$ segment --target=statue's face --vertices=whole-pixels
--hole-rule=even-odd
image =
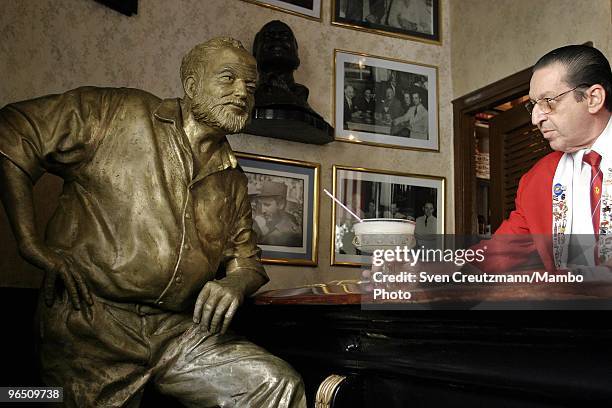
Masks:
[[[259,41],[256,52],[257,58],[259,64],[270,68],[276,67],[286,69],[296,69],[299,63],[296,40],[291,30],[283,24],[271,24],[265,27],[259,34]]]
[[[225,48],[211,53],[210,57],[201,71],[198,79],[199,85],[192,101],[192,112],[196,120],[201,123],[212,127],[221,129],[227,133],[238,133],[245,127],[254,104],[254,96],[257,80],[257,70],[254,58],[245,51],[233,48]]]

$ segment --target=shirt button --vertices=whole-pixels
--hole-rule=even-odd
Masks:
[[[189,213],[186,213],[185,216],[186,219],[190,219],[191,217]]]
[[[157,304],[159,305],[161,305],[165,302],[162,301],[158,301]]]
[[[182,283],[183,279],[181,275],[180,275],[175,278],[175,282],[178,284]]]
[[[190,250],[191,248],[189,244],[184,244],[183,248],[186,250]]]

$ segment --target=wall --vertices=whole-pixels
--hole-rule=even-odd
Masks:
[[[612,0],[460,0],[450,2],[452,49],[451,48],[452,70],[453,98],[457,98],[528,67],[533,65],[540,56],[553,49],[568,44],[577,44],[592,41],[594,46],[602,51],[608,59],[612,61]]]
[[[39,0],[3,3],[3,12],[0,17],[0,106],[10,102],[63,91],[82,85],[138,87],[164,97],[182,96],[179,74],[180,59],[191,47],[214,36],[229,35],[239,39],[250,49],[255,33],[268,21],[278,18],[291,26],[297,38],[302,64],[295,76],[296,81],[310,87],[310,105],[332,123],[332,82],[333,50],[337,48],[439,66],[440,138],[440,153],[427,153],[334,142],[323,147],[253,136],[230,137],[233,148],[239,151],[321,163],[321,187],[331,188],[333,164],[443,176],[447,178],[446,208],[446,231],[453,231],[452,176],[450,43],[448,33],[448,2],[443,0],[442,30],[444,41],[442,46],[392,38],[330,26],[331,0],[323,0],[323,22],[317,22],[237,0],[140,0],[138,16],[128,18],[89,0]],[[360,269],[329,266],[331,207],[329,199],[321,197],[320,217],[319,266],[314,268],[267,266],[272,281],[267,288],[287,287],[336,279],[360,277]],[[1,257],[0,262],[0,286],[35,286],[41,277],[33,268],[25,267],[18,257],[3,213],[0,222]],[[55,203],[50,197],[58,194],[59,184],[48,179],[37,186],[42,225]]]

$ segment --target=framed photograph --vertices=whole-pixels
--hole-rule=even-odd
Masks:
[[[248,191],[251,202],[253,219],[253,227],[258,236],[258,245],[262,250],[262,262],[272,264],[307,265],[312,266],[317,265],[319,186],[320,164],[241,153],[236,153],[240,165],[248,179]]]
[[[339,166],[333,166],[333,184],[334,196],[350,208],[362,219],[382,218],[391,219],[410,219],[416,222],[415,234],[416,246],[430,248],[438,245],[439,239],[444,232],[445,179],[440,177]],[[358,221],[343,208],[332,201],[331,265],[366,266],[371,265],[371,255],[360,251],[353,243],[354,233],[353,225]]]
[[[243,0],[243,1],[259,5],[280,11],[308,18],[317,21],[321,21],[321,0]]]
[[[379,34],[441,45],[440,27],[441,15],[439,0],[332,0],[332,25],[340,26]]]
[[[349,142],[408,149],[439,151],[438,75],[436,66],[412,63],[338,50],[335,50],[334,81],[334,106],[335,136],[336,140]]]

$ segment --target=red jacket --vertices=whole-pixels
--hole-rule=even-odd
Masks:
[[[483,270],[492,272],[516,269],[521,269],[520,265],[525,263],[528,258],[537,252],[547,271],[555,271],[552,244],[552,184],[557,166],[563,154],[562,152],[553,152],[542,158],[521,178],[515,201],[516,208],[497,230],[491,239],[478,244],[479,249],[486,247],[485,254],[485,261],[477,266]]]

